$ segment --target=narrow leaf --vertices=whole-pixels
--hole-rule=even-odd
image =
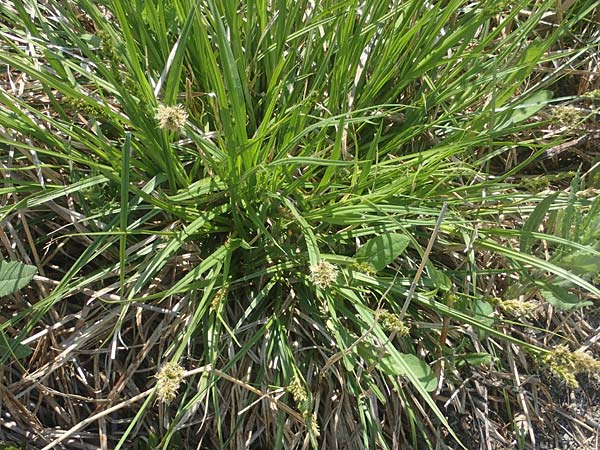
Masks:
[[[523,226],[523,233],[521,237],[520,248],[520,252],[529,252],[533,244],[533,236],[529,233],[537,232],[540,225],[544,219],[548,211],[554,202],[558,195],[558,192],[548,196],[537,205]]]
[[[552,273],[582,288],[587,290],[595,296],[600,297],[600,289],[588,281],[555,264],[553,264],[542,259],[536,258],[526,253],[521,253],[491,241],[482,240],[478,240],[476,244],[480,247],[495,251],[496,252],[521,263]]]

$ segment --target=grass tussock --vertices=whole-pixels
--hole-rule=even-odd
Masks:
[[[600,430],[597,402],[600,247],[598,243],[598,92],[599,2],[518,2],[305,0],[272,2],[50,0],[0,2],[0,250],[3,260],[0,270],[0,440],[33,448],[169,449],[592,448]],[[587,397],[573,388],[579,383],[588,389]]]

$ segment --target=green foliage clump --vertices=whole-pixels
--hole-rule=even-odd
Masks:
[[[87,415],[103,406],[96,400],[107,394],[111,406],[121,397],[157,395],[160,401],[124,406],[108,447],[122,449],[137,432],[148,432],[156,449],[209,447],[330,448],[341,434],[353,440],[347,447],[388,449],[394,445],[433,448],[441,425],[458,442],[459,438],[431,392],[453,385],[460,371],[445,367],[439,357],[461,350],[463,366],[504,362],[487,354],[505,341],[538,355],[546,350],[510,334],[485,298],[493,281],[506,276],[504,299],[533,294],[564,310],[585,307],[580,296],[600,297],[588,270],[597,266],[597,237],[580,231],[594,228],[600,208],[596,199],[576,196],[581,183],[547,197],[538,190],[552,187],[557,177],[526,181],[520,171],[558,142],[540,139],[538,114],[552,101],[552,78],[539,76],[550,62],[565,55],[552,50],[594,11],[595,1],[583,1],[561,13],[559,23],[554,1],[520,2],[310,0],[237,2],[162,0],[139,2],[50,1],[16,2],[0,10],[0,59],[7,77],[0,92],[0,143],[10,150],[0,157],[3,176],[0,187],[3,252],[34,262],[40,269],[39,289],[7,306],[7,320],[0,325],[1,351],[11,376],[25,376],[28,340],[43,349],[68,344],[58,352],[43,352],[47,362],[32,361],[32,367],[46,367],[66,378],[40,375],[20,398],[60,391],[61,402],[80,402]],[[497,305],[511,316],[527,313],[526,305],[508,300]],[[566,378],[573,364],[557,357],[546,362]],[[564,108],[554,119],[571,127],[581,121]],[[570,270],[568,255],[585,255],[585,270]],[[511,166],[516,147],[533,155]],[[157,361],[184,361],[191,371],[169,362],[156,373]],[[54,414],[56,402],[38,408]]]
[[[26,448],[27,448],[25,444],[19,444],[7,442],[0,441],[0,450],[26,450]]]

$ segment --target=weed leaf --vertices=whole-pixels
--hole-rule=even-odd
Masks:
[[[473,366],[484,365],[488,364],[492,361],[492,357],[489,353],[482,352],[478,353],[469,353],[462,355],[456,357],[456,365],[459,367],[464,365],[469,366]]]
[[[594,274],[600,272],[600,256],[591,254],[590,253],[576,252],[566,256],[559,261],[560,265],[570,270],[579,275]]]
[[[477,299],[474,304],[473,308],[475,316],[480,322],[485,324],[489,326],[493,325],[494,321],[493,314],[493,309],[492,305],[488,302],[481,299]]]
[[[365,342],[360,342],[356,347],[356,353],[367,361],[375,366],[388,376],[400,376],[407,377],[413,384],[417,384],[427,392],[431,392],[437,388],[437,379],[428,364],[414,355],[401,353],[396,350],[392,345],[386,345],[383,349],[370,342]]]
[[[366,262],[372,264],[378,272],[382,270],[396,258],[403,253],[409,243],[409,239],[403,235],[396,233],[389,233],[372,238],[356,251],[356,259],[360,262]]]
[[[31,348],[28,347],[19,343],[14,339],[7,336],[0,330],[0,355],[10,354],[14,359],[21,359],[25,358],[31,354],[32,352]]]
[[[580,307],[589,306],[593,304],[592,302],[584,300],[577,296],[571,293],[566,289],[555,284],[541,281],[536,281],[536,284],[541,287],[540,291],[543,296],[551,305],[560,310],[571,310]]]
[[[443,291],[450,291],[452,288],[452,280],[443,272],[432,267],[428,270],[430,277],[433,282],[435,287]]]
[[[542,90],[537,92],[527,99],[523,99],[523,105],[508,112],[508,119],[502,124],[497,126],[499,128],[504,128],[514,124],[521,123],[535,114],[541,109],[548,104],[551,99],[553,94],[552,91],[546,90]]]
[[[425,391],[431,392],[435,390],[437,386],[437,379],[430,367],[426,362],[411,354],[398,353],[395,357],[391,355],[384,355],[380,361],[380,367],[384,373],[390,375],[407,376],[410,374],[410,380],[417,380]]]
[[[37,271],[36,267],[16,261],[6,262],[8,261],[0,261],[0,297],[16,292],[25,286],[30,282]]]

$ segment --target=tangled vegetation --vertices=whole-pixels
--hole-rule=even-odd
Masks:
[[[598,379],[600,245],[597,238],[600,220],[598,140],[600,1],[530,1],[304,0],[292,1],[136,0],[0,1],[0,254],[0,441],[42,449],[284,449],[593,448],[600,432],[600,410],[594,408]],[[560,400],[583,382],[589,387],[587,400],[574,412]]]

